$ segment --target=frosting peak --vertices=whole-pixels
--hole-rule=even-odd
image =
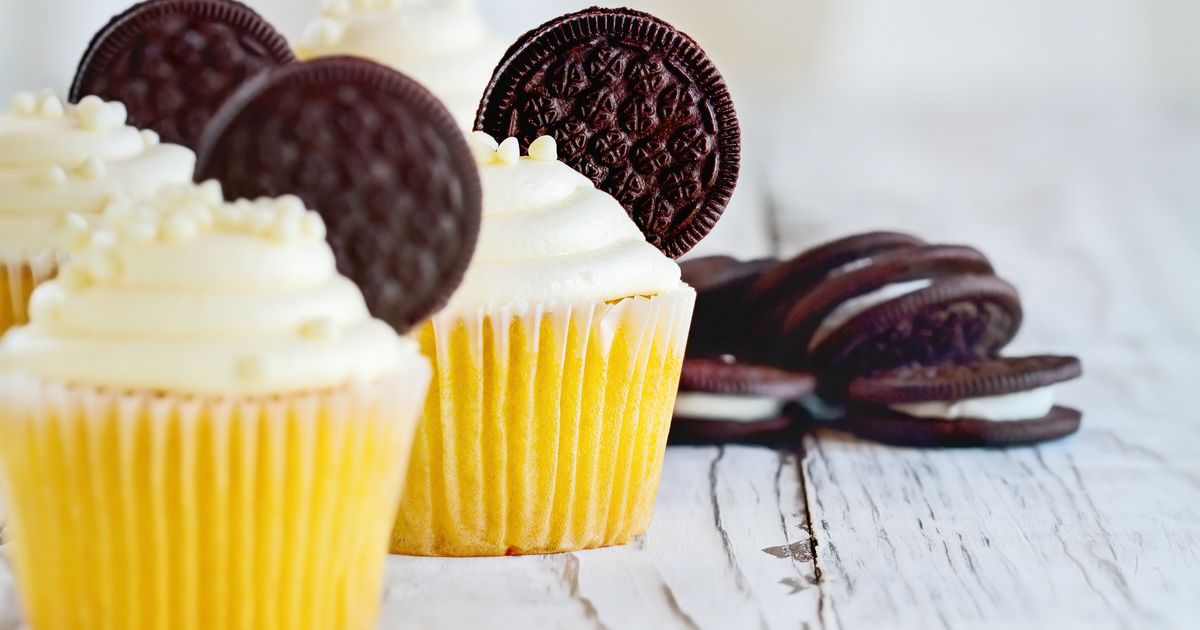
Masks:
[[[659,294],[681,287],[680,270],[676,263],[647,242],[624,208],[611,196],[595,187],[588,178],[556,159],[554,140],[546,136],[531,143],[529,156],[521,157],[516,138],[500,142],[481,132],[473,133],[471,143],[480,168],[483,193],[483,219],[479,243],[463,283],[452,299],[448,310],[489,309],[517,303],[602,301]]]
[[[185,147],[161,144],[157,134],[128,126],[125,106],[90,95],[76,105],[66,104],[52,92],[36,94],[26,92],[13,96],[9,110],[0,114],[0,219],[0,251],[39,252],[53,248],[55,220],[70,212],[94,214],[116,197],[145,198],[161,185],[190,181],[196,156]]]
[[[145,202],[113,201],[93,220],[72,214],[62,225],[63,245],[71,255],[56,280],[38,287],[30,303],[30,325],[12,330],[0,345],[0,368],[22,370],[48,379],[124,388],[210,394],[267,394],[338,386],[353,380],[368,380],[384,375],[416,348],[381,321],[370,318],[361,292],[350,280],[338,275],[320,216],[294,197],[224,203],[219,183],[210,182],[200,185],[169,186]]]
[[[310,24],[296,48],[300,59],[345,54],[365,57],[400,70],[420,82],[444,102],[464,129],[471,129],[480,97],[504,51],[504,45],[490,33],[473,0],[328,0],[322,4],[321,16]]]

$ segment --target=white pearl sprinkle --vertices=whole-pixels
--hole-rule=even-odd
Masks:
[[[326,16],[333,17],[337,17],[347,15],[351,10],[351,6],[349,0],[323,0],[321,4],[321,13]]]
[[[341,24],[331,19],[325,18],[321,18],[311,24],[306,31],[304,35],[304,40],[326,46],[332,46],[340,42],[344,33],[344,29]]]
[[[15,94],[11,102],[12,111],[16,114],[22,116],[30,116],[34,114],[37,108],[37,98],[33,93],[27,92]]]
[[[87,219],[81,215],[74,213],[70,213],[64,217],[60,230],[62,243],[65,249],[72,252],[86,248],[90,242],[90,227]]]
[[[164,236],[169,240],[173,242],[181,242],[189,240],[196,237],[199,233],[199,229],[194,219],[182,213],[175,213],[168,217],[164,222],[162,228]]]
[[[85,269],[78,264],[67,264],[58,274],[56,280],[62,287],[68,291],[73,292],[86,288],[92,284],[92,279]]]
[[[556,142],[554,138],[550,136],[541,136],[535,140],[530,144],[528,154],[531,159],[542,161],[555,161],[558,159]]]
[[[285,217],[281,216],[272,224],[267,233],[268,237],[278,242],[285,243],[295,240],[299,235],[301,230],[300,225],[300,221],[298,217]]]
[[[266,208],[258,207],[254,207],[248,213],[246,222],[248,230],[253,234],[262,234],[271,228],[276,215]]]
[[[301,220],[300,227],[301,233],[305,236],[318,240],[323,240],[327,234],[327,228],[322,218],[318,213],[309,211]]]
[[[222,187],[219,181],[214,179],[210,179],[200,184],[199,188],[201,196],[206,203],[210,205],[214,205],[223,204],[224,197]]]
[[[469,145],[476,160],[481,163],[487,163],[495,159],[495,153],[499,146],[498,142],[490,135],[481,131],[473,131],[469,139]]]
[[[99,248],[110,248],[116,246],[118,239],[116,233],[111,230],[106,228],[92,230],[90,234],[89,244],[94,247]]]
[[[29,304],[29,314],[30,320],[34,322],[45,323],[52,322],[58,320],[61,313],[62,302],[60,296],[50,292],[40,292],[35,293]]]
[[[61,100],[54,94],[44,96],[38,106],[38,113],[45,118],[60,118],[65,114],[65,109]]]
[[[159,230],[156,223],[147,221],[135,221],[127,224],[124,228],[125,235],[131,240],[136,243],[144,244],[153,242],[158,238]]]
[[[119,273],[119,266],[116,257],[110,250],[104,249],[94,249],[88,252],[86,259],[86,267],[89,274],[93,279],[99,282],[108,282],[116,278]]]
[[[502,142],[496,152],[497,157],[501,163],[508,165],[517,164],[520,158],[520,149],[518,140],[514,137],[510,137]]]
[[[141,131],[141,137],[145,147],[150,147],[157,146],[162,141],[158,133],[152,130],[147,129]]]
[[[107,166],[103,161],[93,157],[85,161],[76,170],[76,172],[82,179],[94,181],[104,177],[107,171]]]
[[[61,186],[67,182],[68,178],[66,171],[60,165],[52,165],[36,175],[36,182],[42,186],[51,187]]]

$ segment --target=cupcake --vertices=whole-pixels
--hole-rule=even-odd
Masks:
[[[0,332],[28,320],[27,302],[35,286],[53,276],[64,255],[56,236],[57,225],[72,212],[86,219],[100,212],[110,203],[145,197],[162,185],[190,182],[195,162],[194,153],[183,147],[160,143],[157,134],[127,126],[125,106],[92,97],[85,98],[77,105],[66,104],[51,92],[16,94],[8,111],[0,114],[0,255],[4,269],[0,274]]]
[[[481,94],[505,48],[491,35],[473,0],[331,0],[323,4],[322,15],[309,26],[296,49],[297,56],[303,59],[335,55],[350,55],[368,58],[404,72],[424,85],[445,103],[463,130],[471,129]]]
[[[295,197],[224,203],[219,184],[167,186],[146,202],[110,204],[95,222],[69,221],[70,258],[56,279],[40,286],[32,296],[30,324],[11,329],[0,344],[0,484],[10,511],[11,557],[28,623],[35,628],[314,628],[372,628],[377,614],[382,566],[414,429],[431,373],[415,342],[370,316],[358,286],[337,273],[322,219]]]
[[[740,135],[731,101],[721,77],[694,41],[653,16],[634,11],[593,8],[552,21],[525,34],[497,67],[480,105],[473,142],[482,180],[484,217],[478,247],[463,284],[445,309],[417,333],[422,348],[433,363],[434,378],[415,442],[407,489],[393,534],[392,551],[405,554],[463,556],[550,553],[621,544],[646,531],[651,519],[695,297],[674,260],[709,232],[723,211],[737,179]]]
[[[617,201],[557,158],[554,141],[547,137],[534,142],[527,157],[519,157],[516,138],[499,143],[479,132],[474,135],[484,193],[484,218],[478,248],[463,283],[446,308],[417,334],[423,350],[434,364],[435,377],[417,435],[408,486],[393,536],[392,552],[404,554],[466,556],[544,553],[620,544],[645,531],[650,521],[695,294],[681,282],[679,265],[650,244]]]

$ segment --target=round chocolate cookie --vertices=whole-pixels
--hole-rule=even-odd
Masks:
[[[126,104],[131,125],[157,131],[163,140],[195,148],[212,115],[234,91],[249,78],[265,70],[295,61],[287,41],[253,10],[235,0],[149,0],[136,5],[112,20],[95,36],[83,56],[70,91],[70,100],[77,102],[89,94]]]
[[[1005,395],[1049,386],[1075,379],[1082,375],[1082,365],[1078,358],[1070,356],[1040,355],[1016,358],[1009,357],[933,365],[906,366],[871,376],[860,377],[850,383],[849,398],[858,403],[869,403],[883,405],[964,399]]]
[[[688,356],[711,356],[736,352],[743,347],[748,334],[753,328],[754,312],[746,307],[748,290],[758,276],[778,263],[776,259],[768,258],[742,262],[729,257],[718,256],[695,259],[681,263],[683,281],[696,289],[697,297],[687,349]]]
[[[230,199],[295,194],[324,216],[340,271],[362,286],[372,312],[403,333],[444,305],[462,279],[476,244],[481,223],[481,189],[477,167],[465,137],[443,105],[418,83],[389,68],[362,59],[331,57],[282,67],[256,77],[234,94],[214,118],[202,140],[196,178],[220,180]]]
[[[763,273],[756,279],[751,290],[752,305],[764,312],[770,312],[782,303],[790,305],[796,296],[806,293],[809,289],[828,276],[855,263],[868,264],[872,258],[880,254],[896,250],[918,247],[925,244],[920,238],[904,233],[878,231],[849,236],[822,244],[807,250]]]
[[[892,445],[929,448],[940,447],[1007,447],[1037,444],[1062,438],[1076,433],[1081,426],[1082,414],[1077,410],[1056,405],[1045,417],[1028,420],[997,422],[966,418],[950,421],[915,418],[884,408],[875,407],[854,409],[846,427],[860,438]]]
[[[811,374],[781,370],[773,367],[740,363],[727,359],[685,359],[681,376],[680,387],[669,442],[676,444],[711,444],[740,441],[768,442],[787,435],[794,427],[794,418],[787,411],[796,403],[812,393],[815,387],[815,379]]]
[[[956,275],[936,279],[927,287],[872,307],[850,318],[823,337],[811,350],[812,362],[821,368],[826,384],[844,384],[856,376],[875,373],[904,365],[925,365],[992,357],[1012,340],[1019,329],[1023,314],[1017,290],[1006,281],[991,275]]]
[[[843,320],[849,313],[838,313],[839,309],[854,308],[853,300],[859,300],[888,286],[961,274],[990,274],[994,271],[987,258],[976,249],[964,246],[935,245],[909,247],[876,254],[866,265],[828,277],[783,305],[784,312],[768,314],[768,328],[776,338],[759,340],[760,344],[770,344],[778,352],[777,359],[784,365],[801,364],[813,346],[821,340],[822,329],[838,323],[829,319],[836,314]],[[858,308],[865,308],[869,304],[860,304]]]
[[[920,446],[1005,446],[1036,443],[1062,437],[1078,431],[1082,415],[1076,410],[1054,405],[1053,394],[1047,387],[1079,377],[1083,372],[1078,358],[1061,356],[1034,356],[1020,358],[1000,358],[925,366],[902,367],[875,375],[857,378],[849,386],[850,416],[849,427],[861,437],[893,444]]]
[[[523,36],[506,52],[484,94],[475,126],[497,138],[517,137],[523,148],[539,136],[550,135],[557,141],[560,158],[620,201],[651,243],[670,256],[679,257],[707,235],[725,209],[737,181],[740,156],[740,131],[732,100],[722,77],[695,41],[654,16],[627,9],[592,8],[555,19]]]

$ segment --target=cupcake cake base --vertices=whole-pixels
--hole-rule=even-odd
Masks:
[[[695,295],[689,287],[666,294],[607,302],[508,307],[464,316],[444,313],[425,326],[419,334],[423,352],[434,362],[435,376],[417,434],[405,493],[392,538],[392,551],[403,555],[496,556],[559,552],[627,543],[649,527]]]
[[[415,420],[423,402],[429,371],[422,358],[414,357],[406,376],[319,393],[253,398],[185,397],[54,385],[23,376],[0,376],[0,485],[9,509],[10,551],[27,621],[33,628],[268,629],[373,628],[376,618],[388,531],[399,496]]]

